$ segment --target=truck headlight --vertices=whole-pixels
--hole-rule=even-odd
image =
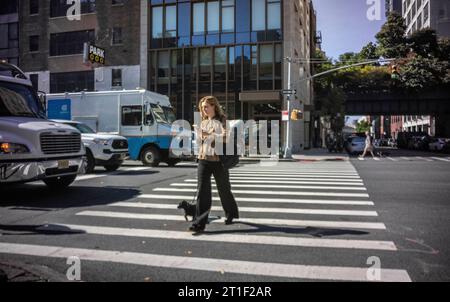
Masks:
[[[30,152],[27,146],[26,146],[22,144],[13,143],[1,142],[0,145],[0,153],[3,154],[11,154],[24,153],[28,153]]]
[[[110,140],[104,139],[94,139],[93,142],[97,144],[104,145],[108,145],[109,141]]]

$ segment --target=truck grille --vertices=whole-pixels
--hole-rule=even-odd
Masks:
[[[81,149],[81,135],[77,133],[65,134],[59,134],[43,133],[40,137],[41,149],[44,154],[60,154],[75,153],[79,153]]]
[[[128,148],[128,144],[127,140],[114,140],[112,144],[112,148],[115,149],[126,149]]]

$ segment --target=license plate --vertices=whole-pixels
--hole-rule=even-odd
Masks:
[[[59,160],[58,163],[58,169],[65,169],[69,168],[69,161],[67,160]]]

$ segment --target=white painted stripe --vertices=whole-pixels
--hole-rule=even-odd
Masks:
[[[128,264],[175,269],[182,269],[251,275],[305,279],[359,281],[412,282],[406,270],[392,269],[380,269],[380,280],[376,280],[368,279],[368,267],[362,267],[314,266],[309,265],[287,264],[222,259],[218,259],[199,257],[192,257],[174,256],[128,252],[108,250],[69,248],[60,246],[45,246],[24,244],[8,243],[0,243],[0,252],[4,254],[11,254],[66,259],[72,256],[77,256],[83,261],[96,261]]]
[[[408,157],[399,157],[404,160],[408,161],[412,160]]]
[[[392,161],[396,161],[394,162],[398,161],[398,160],[391,157],[385,157]]]
[[[237,180],[231,179],[231,183],[253,183],[258,184],[262,183],[283,184],[304,184],[325,185],[346,185],[359,186],[363,186],[363,185],[362,181],[356,182],[332,182],[310,181],[290,181],[268,180]],[[197,183],[197,179],[185,179],[184,181],[186,182],[193,183]],[[215,180],[214,179],[211,181],[215,183]]]
[[[337,177],[344,176],[358,176],[358,173],[338,173],[318,172],[296,172],[292,171],[292,172],[288,171],[282,172],[268,172],[261,170],[263,171],[253,172],[247,172],[236,170],[237,171],[232,170],[231,169],[230,174],[243,174],[247,175],[252,174],[257,175],[261,174],[268,175],[317,175],[322,176],[320,175],[329,176],[339,176]]]
[[[77,176],[76,181],[81,181],[98,178],[103,177],[117,175],[121,175],[119,174],[129,172],[136,171],[140,171],[149,170],[152,168],[146,167],[124,167],[126,168],[121,168],[120,170],[113,172],[109,173],[89,174],[85,175]]]
[[[341,205],[364,206],[374,206],[374,203],[371,201],[361,201],[339,200],[328,200],[306,199],[296,199],[264,198],[235,197],[237,202],[244,202],[267,203],[283,203],[304,204]],[[151,194],[143,194],[136,197],[143,199],[169,200],[192,200],[193,196],[187,195],[173,195]],[[212,201],[220,201],[220,197],[213,197]]]
[[[307,247],[330,248],[375,250],[397,251],[395,244],[391,241],[361,240],[338,239],[312,238],[259,235],[254,235],[246,234],[242,235],[234,234],[213,234],[206,236],[193,236],[190,233],[177,231],[144,229],[103,227],[79,225],[58,225],[66,227],[74,230],[83,231],[89,234],[132,237],[153,238],[180,240],[233,243],[252,244],[269,245]]]
[[[434,160],[431,159],[418,156],[415,158],[422,160],[429,161],[427,162],[431,162]]]
[[[328,186],[308,186],[298,185],[294,186],[284,185],[276,185],[278,184],[273,185],[263,184],[264,185],[254,184],[235,184],[234,183],[233,188],[271,188],[294,189],[306,189],[329,190],[336,190],[359,191],[366,191],[366,188],[362,187],[348,187]],[[171,186],[186,187],[197,187],[197,183],[173,183],[169,185]]]
[[[449,162],[450,162],[450,160],[442,157],[431,157],[432,159],[440,161]]]
[[[361,183],[362,181],[363,180],[357,178],[353,179],[344,179],[332,177],[328,178],[318,178],[312,177],[314,178],[302,177],[299,178],[297,177],[286,178],[282,177],[240,177],[230,176],[230,179],[243,180],[280,180],[305,181],[309,181],[313,182],[320,181],[337,181],[349,183]]]
[[[278,195],[301,196],[320,196],[343,197],[369,197],[368,193],[337,193],[331,192],[333,193],[325,192],[304,192],[298,191],[300,192],[284,191],[273,191],[269,190],[265,191],[255,190],[233,190],[233,193],[238,194],[243,194],[266,195]],[[156,188],[152,191],[167,192],[189,192],[194,193],[198,190],[194,189],[174,188]],[[212,190],[212,192],[217,193],[217,190]]]
[[[299,178],[310,178],[312,179],[317,178],[321,179],[325,178],[330,179],[356,179],[360,180],[360,176],[339,176],[319,175],[293,175],[285,174],[287,175],[271,174],[245,174],[231,173],[230,176],[233,177],[268,177]]]
[[[250,207],[239,207],[239,212],[269,213],[279,213],[296,214],[319,215],[326,215],[349,216],[378,216],[377,211],[366,211],[344,210],[333,210],[311,209],[283,208]],[[118,202],[107,205],[109,206],[118,207],[144,208],[163,209],[170,209],[172,210],[177,209],[177,204],[160,204],[152,203],[130,202]],[[213,206],[211,211],[223,211],[223,207]]]
[[[341,228],[360,229],[376,229],[385,230],[386,228],[383,223],[369,222],[357,222],[339,221],[305,220],[272,219],[260,218],[241,218],[235,221],[238,221],[244,223],[248,223],[268,225],[283,225],[290,226],[313,227]],[[82,216],[105,217],[112,218],[137,219],[150,220],[177,221],[185,221],[184,216],[180,215],[145,214],[120,212],[100,211],[81,211],[75,215]],[[224,219],[211,221],[213,223],[223,223]]]
[[[378,161],[380,161],[380,158],[374,157],[373,156],[373,160]]]
[[[285,169],[281,170],[273,170],[261,169],[255,170],[239,169],[233,169],[232,171],[240,172],[257,173],[263,172],[270,173],[275,173],[280,172],[284,173],[291,172],[291,171],[295,173],[323,173],[344,174],[357,174],[357,171],[353,169],[351,170],[341,169],[343,170],[331,170],[323,169],[315,167],[310,169],[306,169],[302,167],[301,167],[294,170]]]

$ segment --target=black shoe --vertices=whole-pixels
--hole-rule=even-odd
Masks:
[[[189,227],[189,231],[194,232],[201,232],[205,230],[205,226],[203,225],[204,226],[198,225],[193,225]]]
[[[227,218],[225,221],[225,225],[229,225],[233,224],[233,218]]]

